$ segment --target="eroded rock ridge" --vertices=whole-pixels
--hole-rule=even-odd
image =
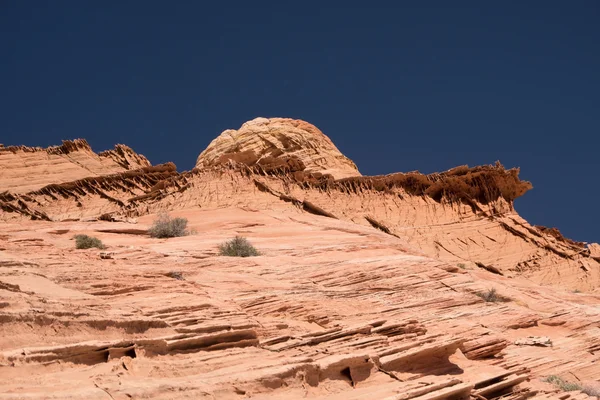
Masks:
[[[0,398],[66,398],[77,399],[186,398],[464,400],[591,399],[600,373],[600,318],[598,288],[600,284],[600,245],[577,242],[563,237],[557,229],[530,225],[514,210],[514,201],[532,187],[519,178],[519,171],[497,164],[477,167],[460,166],[439,174],[399,173],[381,176],[361,176],[353,162],[345,157],[321,131],[304,121],[264,117],[244,124],[238,131],[225,131],[201,153],[195,170],[179,173],[172,162],[154,166],[125,145],[96,155],[84,140],[65,141],[62,146],[48,148],[0,147],[0,338]],[[151,239],[146,233],[156,215],[164,211],[188,219],[194,234],[174,239]],[[250,259],[218,256],[218,244],[237,235],[247,236],[262,253]],[[75,250],[72,237],[81,233],[100,237],[108,249]]]

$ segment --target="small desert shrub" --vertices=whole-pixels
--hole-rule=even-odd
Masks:
[[[582,386],[576,383],[567,382],[560,377],[556,375],[550,375],[544,379],[544,381],[552,384],[560,388],[561,390],[566,392],[571,391],[582,390]]]
[[[79,234],[74,237],[76,241],[76,249],[87,249],[92,248],[105,249],[104,244],[97,238],[82,234]]]
[[[256,256],[260,254],[254,246],[252,246],[246,238],[240,236],[236,236],[235,238],[228,241],[220,245],[219,248],[220,255],[225,256],[245,257]]]
[[[484,292],[480,292],[476,293],[475,294],[487,302],[506,302],[510,301],[510,298],[504,296],[498,293],[496,289],[492,288]]]
[[[187,227],[188,220],[185,218],[171,218],[167,213],[162,213],[157,218],[148,232],[151,237],[156,238],[168,238],[185,236],[189,234]]]
[[[178,280],[185,280],[185,279],[182,273],[178,271],[171,271],[166,274],[166,276]]]
[[[466,265],[463,263],[458,263],[457,266],[458,267],[462,269],[466,269]]]

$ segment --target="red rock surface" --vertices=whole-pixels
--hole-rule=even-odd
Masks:
[[[304,121],[285,118],[257,118],[244,124],[239,130],[227,130],[213,140],[197,159],[196,168],[202,168],[221,164],[229,160],[242,161],[250,166],[261,160],[283,159],[293,156],[300,160],[306,168],[307,172],[330,174],[337,179],[354,176],[361,176],[355,164],[341,153],[329,138],[313,125]]]
[[[311,172],[298,153],[245,163],[241,155],[230,154],[227,161],[178,175],[172,164],[79,179],[24,192],[5,192],[0,202],[0,310],[0,398],[123,399],[131,398],[290,399],[308,398],[339,399],[592,399],[580,390],[568,392],[542,380],[553,374],[590,392],[600,374],[599,246],[569,241],[553,229],[531,226],[512,209],[513,201],[532,186],[518,179],[518,170],[506,170],[503,166],[463,167],[428,176],[415,173],[341,179]],[[145,232],[160,211],[189,219],[194,234],[180,238],[152,239]],[[219,257],[218,245],[237,234],[247,237],[262,253],[256,258]],[[75,250],[73,235],[82,233],[99,237],[108,249]],[[500,301],[487,303],[480,296],[494,288]]]
[[[40,188],[47,185],[67,182],[83,178],[116,173],[151,166],[150,162],[143,156],[135,153],[132,149],[124,145],[116,145],[114,149],[97,154],[93,152],[86,140],[82,139],[77,139],[72,141],[63,141],[63,145],[46,148],[19,146],[0,146],[0,191],[10,191],[16,193],[22,193]]]

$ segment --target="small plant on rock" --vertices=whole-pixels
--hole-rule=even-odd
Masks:
[[[166,213],[161,213],[154,222],[148,232],[151,237],[156,238],[169,238],[185,236],[189,234],[187,227],[188,220],[185,218],[172,218]]]
[[[240,236],[236,236],[235,238],[228,241],[220,245],[219,248],[220,255],[225,256],[244,257],[257,256],[260,254],[256,248],[245,238]]]
[[[166,276],[177,280],[185,280],[184,276],[183,275],[180,271],[171,271],[167,273]]]
[[[458,267],[462,269],[466,269],[466,265],[463,263],[458,263],[457,266]]]
[[[93,237],[83,234],[79,234],[74,236],[76,243],[76,249],[87,249],[92,248],[105,249],[105,245],[97,238]]]
[[[487,302],[506,302],[510,301],[510,298],[504,296],[498,293],[496,289],[492,288],[484,292],[480,292],[474,293],[478,296]]]
[[[552,384],[560,388],[563,391],[567,391],[565,392],[571,391],[582,390],[582,386],[576,383],[569,382],[556,375],[550,375],[544,379],[544,381]]]

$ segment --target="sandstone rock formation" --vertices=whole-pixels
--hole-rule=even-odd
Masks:
[[[224,146],[218,151],[214,141],[198,160],[212,160],[189,172],[177,173],[172,163],[103,173],[25,190],[13,189],[0,194],[0,343],[0,399],[42,398],[101,399],[157,398],[278,399],[589,399],[600,374],[600,295],[600,245],[570,241],[554,229],[532,226],[517,214],[512,203],[532,186],[518,178],[518,170],[497,165],[457,168],[438,174],[400,173],[375,177],[327,175],[341,158],[310,167],[312,153],[301,148],[281,154]],[[189,219],[194,235],[172,239],[151,239],[145,232],[161,210]],[[261,252],[261,256],[241,259],[218,256],[218,244],[236,235],[246,236]],[[81,233],[100,237],[108,249],[75,250],[72,237]],[[543,378],[558,376],[579,389],[568,393]],[[126,151],[131,167],[142,159]],[[493,288],[501,301],[485,301]],[[310,125],[292,120],[281,120],[300,126]]]
[[[84,178],[116,173],[151,166],[150,162],[143,156],[136,153],[127,146],[119,144],[114,149],[97,154],[93,152],[86,140],[82,139],[63,141],[63,145],[46,148],[19,146],[0,146],[0,191],[10,191],[14,193],[22,193],[40,188],[46,185],[62,183]]]
[[[196,167],[203,168],[224,163],[228,160],[241,161],[249,165],[253,165],[260,160],[285,159],[291,156],[297,157],[305,167],[307,172],[329,174],[338,179],[347,177],[361,176],[355,164],[341,153],[329,138],[313,125],[304,121],[285,118],[257,118],[243,124],[239,130],[226,130],[209,144],[206,150],[201,153],[197,160]]]

